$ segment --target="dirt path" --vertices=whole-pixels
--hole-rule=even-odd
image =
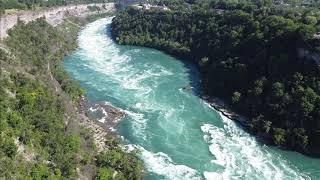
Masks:
[[[86,16],[90,14],[95,14],[100,13],[111,12],[115,10],[115,6],[114,3],[101,3],[99,4],[95,4],[75,5],[67,6],[52,8],[44,10],[38,11],[19,11],[13,14],[7,14],[3,15],[0,19],[0,40],[8,36],[7,31],[10,29],[17,23],[18,19],[23,20],[21,21],[28,22],[34,20],[41,17],[45,17],[50,24],[54,26],[56,26],[61,23],[62,23],[65,18],[69,16]],[[87,6],[96,6],[100,7],[101,11],[90,11]]]

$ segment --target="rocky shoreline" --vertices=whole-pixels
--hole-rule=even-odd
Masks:
[[[204,95],[200,97],[206,102],[213,108],[224,116],[238,123],[245,128],[249,128],[249,126],[247,118],[240,115],[232,111],[230,107],[224,103],[221,99],[214,97],[212,98]],[[260,133],[261,134],[256,134],[255,136],[258,141],[267,145],[274,145],[272,139],[264,134]],[[312,150],[311,148],[311,150],[307,152],[305,151],[297,151],[308,156],[316,158],[320,158],[320,154],[315,150]],[[285,147],[279,147],[280,149],[285,150],[291,150]]]
[[[125,112],[105,103],[94,103],[90,102],[86,97],[82,96],[78,98],[78,112],[81,117],[80,124],[84,126],[90,130],[92,134],[93,139],[99,153],[100,152],[108,148],[105,142],[112,137],[118,138],[118,136],[115,132],[115,128],[121,121],[125,116]]]
[[[206,102],[213,108],[217,111],[221,113],[228,118],[235,121],[240,123],[242,125],[246,127],[248,127],[248,124],[246,118],[232,111],[230,107],[224,103],[225,102],[218,98],[213,98],[206,96],[201,96],[201,100],[202,99]]]

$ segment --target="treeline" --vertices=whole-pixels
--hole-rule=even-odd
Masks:
[[[113,177],[121,179],[142,179],[143,164],[137,157],[135,153],[127,153],[123,151],[115,140],[109,139],[108,143],[109,149],[98,154],[89,130],[79,125],[79,121],[74,104],[76,100],[83,92],[77,84],[65,74],[61,65],[61,59],[71,50],[75,47],[76,33],[72,35],[54,28],[42,18],[27,24],[20,22],[9,32],[9,36],[0,47],[0,170],[0,177],[6,179],[71,179],[84,178],[109,179]],[[60,27],[60,29],[78,31],[74,28],[81,29],[70,22],[73,26]],[[68,98],[72,96],[73,102]],[[59,82],[57,86],[55,79]],[[57,90],[61,87],[63,91]]]
[[[82,4],[99,3],[103,3],[112,2],[115,0],[0,0],[0,16],[2,11],[2,13],[3,13],[5,9],[34,9],[40,7],[47,7],[62,6],[71,5]]]
[[[248,124],[251,132],[270,140],[274,144],[307,153],[320,154],[320,83],[319,58],[313,58],[310,54],[319,52],[319,40],[316,32],[319,32],[320,16],[319,9],[302,7],[279,6],[267,1],[243,1],[239,3],[223,0],[214,1],[185,1],[177,6],[171,4],[169,12],[156,9],[146,10],[138,10],[131,7],[120,13],[113,19],[112,27],[112,33],[116,41],[121,44],[145,46],[160,49],[182,58],[191,59],[198,65],[203,75],[203,87],[205,94],[214,97],[220,97],[230,104],[235,110],[248,117]],[[301,53],[309,51],[309,55]]]
[[[156,5],[165,5],[175,9],[183,7],[185,8],[191,5],[196,4],[200,4],[207,5],[208,3],[219,4],[225,6],[234,6],[246,4],[253,4],[260,7],[265,6],[270,6],[275,5],[285,7],[285,6],[290,7],[319,7],[320,5],[320,1],[318,0],[253,0],[209,0],[211,1],[205,0],[139,0],[141,1],[136,0],[137,2],[146,3],[150,3]],[[115,0],[118,1],[122,1],[120,0]]]

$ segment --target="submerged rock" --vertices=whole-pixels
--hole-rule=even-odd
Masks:
[[[189,85],[184,87],[183,86],[182,90],[191,91],[193,90],[193,87]]]

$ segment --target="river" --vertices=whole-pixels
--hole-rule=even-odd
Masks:
[[[199,74],[192,64],[176,59],[162,52],[152,49],[139,47],[118,45],[110,38],[111,18],[103,18],[87,25],[80,33],[78,39],[79,48],[69,56],[65,58],[64,67],[71,76],[80,82],[81,86],[86,90],[88,99],[92,101],[102,101],[124,110],[128,116],[120,124],[116,130],[123,138],[124,145],[141,149],[141,157],[145,163],[147,170],[146,179],[255,179],[259,180],[268,179],[320,179],[320,160],[308,157],[295,152],[285,151],[258,143],[255,139],[239,127],[231,120],[223,116],[213,109],[205,102],[195,95],[199,85]],[[182,88],[191,85],[194,89]]]

